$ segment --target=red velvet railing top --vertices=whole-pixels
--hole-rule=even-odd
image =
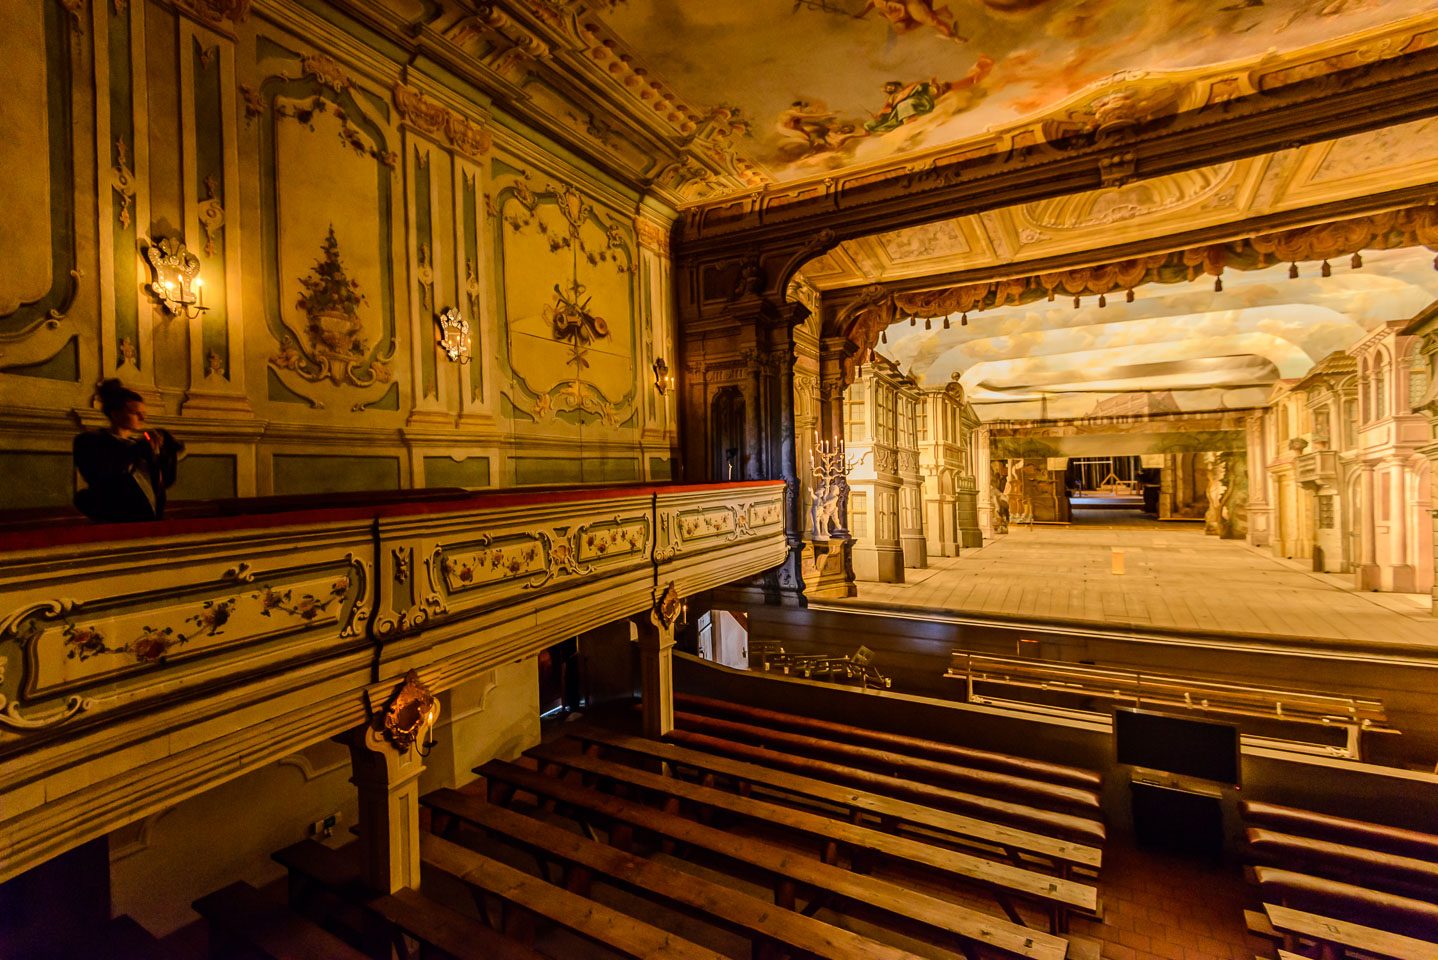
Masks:
[[[426,489],[380,493],[248,498],[209,502],[177,502],[170,519],[145,523],[95,524],[70,516],[54,516],[48,525],[41,516],[9,529],[0,523],[0,553],[63,545],[112,542],[161,537],[383,518],[470,512],[544,504],[563,504],[621,497],[627,498],[783,485],[781,480],[688,484],[642,485],[596,488],[549,488],[477,493],[460,489],[444,490]]]

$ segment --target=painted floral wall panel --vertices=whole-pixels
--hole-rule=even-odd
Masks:
[[[350,81],[332,76],[328,85],[313,77],[298,81],[276,76],[261,89],[268,108],[265,129],[274,154],[271,182],[261,202],[270,205],[272,232],[265,238],[274,263],[266,290],[274,343],[269,362],[286,388],[307,399],[344,394],[350,405],[375,400],[393,380],[394,326],[392,205],[396,172],[394,154],[388,148],[382,121],[346,88]]]

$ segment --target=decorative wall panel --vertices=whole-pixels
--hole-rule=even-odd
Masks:
[[[73,363],[49,368],[37,367],[67,348],[76,331],[68,312],[76,292],[76,240],[74,234],[75,57],[82,51],[79,19],[51,0],[25,0],[9,7],[0,28],[0,57],[12,67],[3,115],[5,136],[0,137],[0,181],[12,186],[0,211],[0,303],[0,372],[74,381],[79,377]]]
[[[402,463],[401,483],[424,484],[426,457],[488,466],[446,473],[448,484],[493,485],[555,481],[520,464],[567,459],[581,442],[590,463],[560,482],[593,483],[647,479],[649,462],[673,457],[674,422],[645,375],[656,356],[674,356],[666,250],[639,248],[633,218],[641,199],[633,188],[560,157],[518,119],[419,71],[399,48],[368,46],[369,34],[336,7],[279,1],[237,12],[150,0],[77,4],[52,0],[23,0],[5,7],[0,47],[11,74],[0,140],[0,179],[15,186],[0,213],[0,253],[8,267],[0,281],[0,449],[64,456],[80,420],[93,428],[93,388],[101,376],[118,376],[146,398],[150,420],[206,454],[235,458],[238,496],[265,495],[295,484],[272,467],[313,457],[316,477],[330,476],[321,458],[351,454],[355,446]],[[153,297],[144,252],[164,240],[182,243],[199,260],[205,309],[172,316]],[[469,363],[440,350],[437,314],[454,308],[470,327]],[[646,223],[666,234],[674,213],[646,202]],[[68,503],[74,482],[62,471],[52,502]],[[22,505],[14,491],[0,494],[0,508]]]

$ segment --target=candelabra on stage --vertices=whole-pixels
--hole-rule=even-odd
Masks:
[[[869,450],[857,457],[848,456],[842,439],[819,441],[817,435],[810,455],[810,468],[813,484],[811,499],[811,533],[805,549],[804,567],[805,591],[809,598],[839,598],[857,595],[852,567],[852,539],[846,526],[849,490],[847,478],[853,469],[869,455]]]
[[[870,451],[866,451],[857,458],[848,456],[842,438],[819,441],[817,437],[810,453],[810,468],[814,479],[811,497],[811,516],[812,540],[819,542],[829,541],[831,532],[838,534],[840,539],[847,539],[848,474],[868,456]]]

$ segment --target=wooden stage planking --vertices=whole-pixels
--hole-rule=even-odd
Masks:
[[[1160,528],[1019,527],[979,549],[965,550],[959,558],[931,558],[928,569],[906,569],[906,584],[860,581],[858,598],[814,604],[829,609],[896,606],[960,615],[1016,617],[1131,628],[1263,635],[1371,643],[1376,637],[1397,645],[1438,646],[1438,619],[1430,615],[1427,596],[1359,592],[1346,585],[1347,577],[1308,573],[1299,562],[1278,559],[1241,541],[1226,541],[1204,535],[1200,524],[1172,523]],[[1112,574],[1112,548],[1125,551],[1125,574]]]

